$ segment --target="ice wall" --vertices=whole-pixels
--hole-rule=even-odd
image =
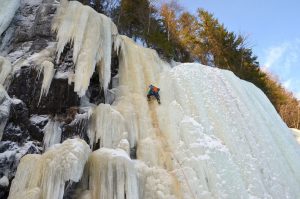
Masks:
[[[22,199],[26,198],[31,199],[37,199],[41,198],[46,199],[61,199],[63,198],[65,182],[68,181],[78,182],[82,175],[84,166],[88,158],[90,151],[89,147],[83,140],[77,139],[69,139],[61,144],[55,145],[42,155],[27,155],[22,158],[17,170],[16,176],[12,183],[8,199]]]
[[[196,198],[200,197],[202,193],[207,193],[208,198],[229,198],[252,197],[263,198],[267,197],[274,198],[298,198],[300,193],[299,186],[300,179],[299,174],[299,148],[286,125],[281,119],[265,95],[253,85],[238,78],[231,72],[212,68],[197,64],[182,64],[162,74],[160,83],[161,89],[162,106],[158,110],[160,128],[167,138],[170,147],[174,150],[175,158],[180,163],[189,185]],[[197,180],[192,178],[197,175]],[[180,175],[179,170],[176,175]]]
[[[1,0],[0,3],[0,36],[1,36],[3,32],[7,29],[15,14],[15,13],[19,7],[20,3],[20,0]]]

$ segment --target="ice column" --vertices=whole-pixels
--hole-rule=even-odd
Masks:
[[[116,110],[112,108],[109,104],[100,104],[95,108],[91,117],[91,120],[89,128],[89,134],[90,144],[92,145],[100,141],[100,147],[116,148],[123,137],[124,132],[126,131],[125,126],[125,120],[121,114]]]
[[[122,149],[114,149],[102,148],[98,150],[93,152],[89,158],[86,169],[87,173],[85,177],[88,182],[88,193],[84,191],[84,195],[89,195],[88,199],[96,199],[109,198],[122,199],[126,198],[135,199],[139,199],[138,192],[138,187],[136,173],[133,162],[129,157],[127,153]]]
[[[44,148],[47,149],[51,146],[55,144],[56,144],[60,143],[61,139],[61,135],[62,131],[60,126],[60,122],[50,119],[49,120],[47,124],[43,129],[44,135],[43,144],[44,142]]]

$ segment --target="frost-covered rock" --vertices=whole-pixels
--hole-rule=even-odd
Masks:
[[[55,0],[20,0],[20,6],[13,19],[10,25],[4,33],[0,37],[0,54],[6,56],[12,63],[20,58],[24,60],[24,56],[29,56],[32,51],[36,52],[46,47],[48,42],[54,40],[54,37],[52,37],[51,28],[51,21],[55,13],[58,3],[54,4]],[[19,1],[17,0],[12,0],[9,2],[14,2]]]
[[[39,104],[39,96],[41,95],[41,91],[43,78],[43,74],[40,75],[40,78],[38,78],[38,71],[30,67],[23,67],[17,74],[15,74],[10,85],[8,89],[8,94],[17,98],[21,100],[25,103],[29,110],[30,114],[41,114],[39,115],[51,114],[53,115],[58,114],[65,113],[69,107],[75,107],[80,104],[80,100],[76,93],[73,90],[73,85],[68,85],[68,79],[53,79],[48,93],[47,97],[42,97]]]
[[[14,177],[20,160],[24,155],[29,154],[41,153],[42,149],[38,142],[29,141],[23,144],[15,143],[17,142],[5,141],[1,141],[0,144],[0,178],[7,178],[10,182]],[[9,191],[10,186],[6,186],[0,186],[0,198],[7,198]]]

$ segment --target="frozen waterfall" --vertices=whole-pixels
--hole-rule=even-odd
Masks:
[[[73,44],[73,60],[75,64],[75,90],[79,96],[84,96],[93,73],[97,70],[102,87],[106,90],[110,80],[111,49],[118,51],[119,65],[119,84],[114,90],[116,98],[112,105],[104,104],[89,106],[89,129],[90,147],[99,142],[100,148],[91,153],[87,144],[81,139],[70,139],[61,144],[55,144],[58,139],[49,137],[44,141],[48,145],[54,144],[42,155],[28,155],[23,157],[12,185],[9,198],[63,198],[65,181],[71,180],[80,184],[77,189],[79,199],[116,199],[127,198],[156,199],[241,198],[300,198],[300,148],[290,131],[263,92],[252,84],[238,78],[231,72],[197,64],[187,63],[171,68],[169,64],[161,60],[154,50],[139,46],[126,36],[118,35],[116,27],[110,19],[75,1],[63,1],[54,22],[53,29],[57,31],[57,47],[58,59],[68,41]],[[161,88],[161,106],[155,101],[147,102],[146,93],[150,83]],[[54,72],[50,62],[44,65],[49,68],[44,73],[45,86],[42,91],[47,94]],[[58,127],[49,122],[47,134],[56,136],[60,136]],[[129,149],[136,148],[136,160],[131,159],[128,153]]]

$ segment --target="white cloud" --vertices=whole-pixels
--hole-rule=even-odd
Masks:
[[[287,89],[290,90],[291,89],[292,79],[289,79],[285,81],[281,84]]]
[[[289,45],[285,43],[278,46],[269,48],[267,51],[266,60],[264,64],[264,68],[268,69],[268,68],[272,67],[274,63],[278,62],[283,56],[286,51],[287,51],[288,46]]]
[[[300,99],[300,39],[296,39],[289,42],[285,42],[275,46],[273,46],[265,50],[265,58],[263,62],[264,64],[262,69],[272,73],[273,74],[278,77],[281,83],[287,90],[292,91],[297,98]]]

